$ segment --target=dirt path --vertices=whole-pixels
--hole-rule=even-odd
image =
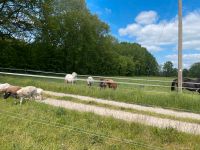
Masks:
[[[148,125],[160,128],[173,128],[179,131],[192,134],[200,135],[200,124],[181,122],[183,121],[177,121],[168,119],[164,119],[150,116],[146,115],[144,115],[116,110],[95,106],[88,105],[84,104],[61,100],[51,99],[47,99],[39,102],[44,103],[51,105],[77,111],[82,112],[91,112],[98,115],[112,117],[117,119],[124,120],[130,122],[143,123],[141,124]]]
[[[46,94],[55,96],[64,97],[64,96],[76,98],[80,100],[87,101],[91,101],[103,104],[106,104],[119,107],[133,109],[141,111],[151,112],[164,115],[167,115],[180,118],[187,118],[191,119],[200,120],[200,114],[191,113],[187,112],[181,112],[168,109],[166,109],[155,107],[150,107],[133,104],[131,104],[120,102],[119,102],[108,100],[103,99],[95,98],[84,96],[69,94],[53,92],[49,91],[45,91]]]

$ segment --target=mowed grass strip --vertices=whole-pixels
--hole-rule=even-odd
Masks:
[[[172,92],[160,93],[160,89],[157,86],[157,92],[149,92],[142,88],[143,89],[137,89],[139,88],[123,85],[119,85],[118,89],[114,91],[115,90],[108,89],[104,90],[100,90],[97,84],[91,88],[87,87],[86,82],[77,81],[76,85],[65,84],[63,80],[51,79],[27,77],[12,76],[8,76],[0,75],[0,83],[4,83],[7,82],[11,84],[22,86],[32,85],[35,86],[43,88],[43,89],[58,92],[88,96],[99,98],[103,98],[105,99],[118,101],[143,105],[160,107],[173,109],[177,110],[178,109],[184,109],[182,110],[196,113],[200,113],[200,95],[195,93],[190,92],[190,93],[177,94],[176,92]]]
[[[126,108],[118,106],[115,106],[107,104],[100,103],[93,101],[87,100],[89,101],[83,100],[85,101],[76,98],[65,96],[64,97],[54,96],[46,94],[45,93],[45,98],[48,98],[60,100],[64,100],[73,102],[78,103],[85,104],[93,106],[97,106],[101,107],[108,108],[116,110],[122,110],[122,111],[134,113],[139,114],[145,115],[152,116],[165,119],[168,119],[180,121],[191,123],[195,123],[200,124],[200,120],[193,119],[189,118],[182,118],[169,115],[165,115],[161,114],[148,111],[138,110],[130,108]]]
[[[29,101],[21,106],[14,103],[13,99],[6,100],[0,99],[0,145],[1,149],[48,149],[53,149],[57,150],[64,149],[111,149],[115,150],[126,149],[126,150],[131,149],[141,150],[148,149],[188,149],[200,149],[200,136],[196,136],[184,133],[180,133],[173,129],[160,129],[139,124],[133,123],[129,123],[111,118],[112,117],[102,117],[95,115],[92,113],[83,113],[66,110],[62,108],[58,108],[44,104],[41,104],[33,101]],[[113,140],[115,139],[121,139],[119,140]],[[127,142],[128,139],[129,145]]]

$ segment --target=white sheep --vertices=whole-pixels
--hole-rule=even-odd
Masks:
[[[5,92],[7,88],[11,86],[10,84],[6,83],[2,84],[0,84],[0,93],[1,93]]]
[[[37,88],[33,86],[26,86],[28,87],[24,87],[17,91],[17,95],[20,99],[20,106],[22,103],[24,98],[33,99],[34,99],[37,94]]]
[[[66,83],[70,83],[74,84],[74,83],[77,78],[77,73],[73,72],[72,74],[67,74],[65,77],[65,81]]]
[[[43,98],[43,94],[44,90],[40,88],[37,88],[36,94],[36,98],[40,100],[44,99]]]
[[[90,75],[87,79],[87,82],[88,86],[92,86],[93,82],[94,84],[94,80]]]

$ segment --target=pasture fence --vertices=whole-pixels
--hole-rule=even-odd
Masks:
[[[79,74],[76,76],[81,77],[87,77],[92,76],[94,78],[101,78],[110,79],[123,80],[136,81],[153,82],[168,83],[172,83],[172,80],[160,80],[144,79],[137,78],[125,77],[121,77],[105,76],[89,75],[81,75]],[[4,68],[0,67],[0,71],[2,72],[6,72],[8,71],[12,73],[13,73],[14,70],[17,73],[23,73],[27,74],[32,73],[44,74],[57,75],[64,76],[69,73],[62,73],[46,71],[37,70],[25,69],[8,68]],[[194,84],[198,84],[196,85],[200,84],[200,83],[186,82],[181,82],[183,83]],[[121,82],[121,84],[126,83],[130,83],[128,82]],[[151,85],[152,84],[147,84],[147,86]],[[164,87],[168,87],[170,86],[166,86]],[[146,85],[145,83],[144,85]]]
[[[27,74],[12,73],[6,72],[0,72],[0,74],[9,75],[21,76],[28,77],[33,77],[42,78],[57,79],[64,80],[64,78],[62,77],[48,76],[37,75]],[[155,85],[149,84],[130,83],[128,82],[116,82],[114,83],[122,84],[133,85],[144,86],[148,86],[163,87],[168,88],[172,86]],[[86,81],[86,79],[77,79],[75,80],[82,81]],[[95,81],[94,82],[99,83],[101,82],[97,80],[93,80]]]
[[[55,79],[64,80],[64,77],[52,76],[41,75],[27,74],[14,73],[6,72],[0,72],[0,74],[9,75],[19,76],[30,77],[45,78],[51,79]],[[133,85],[143,87],[159,87],[166,88],[170,88],[172,87],[167,85],[153,84],[145,84],[137,83],[129,82],[125,82],[115,81],[115,83],[120,84],[129,85]],[[87,79],[80,79],[78,78],[75,80],[80,81],[85,81],[86,83]],[[94,80],[95,83],[99,83],[102,81],[98,80]],[[199,88],[189,88],[195,90],[199,90]],[[184,88],[188,88],[186,87],[181,87]],[[198,84],[200,83],[195,83]]]
[[[38,78],[53,79],[64,80],[64,77],[48,76],[41,75],[25,74],[14,73],[6,72],[0,72],[0,74],[5,75],[19,76],[26,77],[33,77]],[[185,109],[173,107],[168,107],[164,106],[166,107],[161,107],[165,109],[169,109],[173,110],[186,112],[197,113],[199,114],[200,112],[198,111],[192,111],[188,109]],[[145,86],[146,84],[131,83],[125,82],[115,82],[121,84],[125,84]],[[162,93],[160,94],[166,93],[170,93],[168,92],[161,92],[153,90],[149,90],[145,92]],[[150,107],[156,107],[153,105],[145,104],[141,104],[139,105]],[[154,86],[158,87],[162,86],[161,87],[169,88],[172,86],[170,86],[154,85]],[[86,83],[86,79],[78,79],[76,80],[85,81]],[[99,83],[101,81],[95,80],[95,82]],[[152,86],[150,83],[149,86]]]

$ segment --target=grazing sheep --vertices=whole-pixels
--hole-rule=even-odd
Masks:
[[[37,88],[36,94],[36,98],[39,98],[37,99],[42,100],[43,98],[43,94],[44,90],[40,88]]]
[[[111,88],[115,90],[117,87],[117,83],[116,83],[111,79],[106,79],[105,81],[109,88]]]
[[[73,72],[72,75],[76,80],[77,78],[77,73],[75,72]]]
[[[21,87],[17,86],[9,86],[4,92],[4,97],[3,95],[4,99],[6,99],[10,96],[14,96],[12,97],[17,98],[17,91],[21,89]]]
[[[33,99],[34,99],[37,94],[37,88],[33,86],[26,86],[28,87],[24,87],[17,91],[17,95],[20,99],[20,106],[22,103],[24,98]]]
[[[107,86],[107,85],[104,79],[101,78],[99,84],[101,90],[103,88],[104,90]]]
[[[94,80],[90,75],[87,79],[87,83],[90,88],[94,82]]]
[[[0,93],[4,93],[6,90],[10,85],[11,84],[6,83],[4,84],[0,84]]]
[[[111,79],[100,79],[100,85],[99,83],[100,88],[104,88],[104,89],[108,86],[110,88],[114,89],[114,91],[117,87],[117,83],[115,82]]]
[[[76,79],[77,79],[77,73],[73,72],[72,74],[67,74],[65,77],[65,81],[66,83],[70,83],[74,84]]]

